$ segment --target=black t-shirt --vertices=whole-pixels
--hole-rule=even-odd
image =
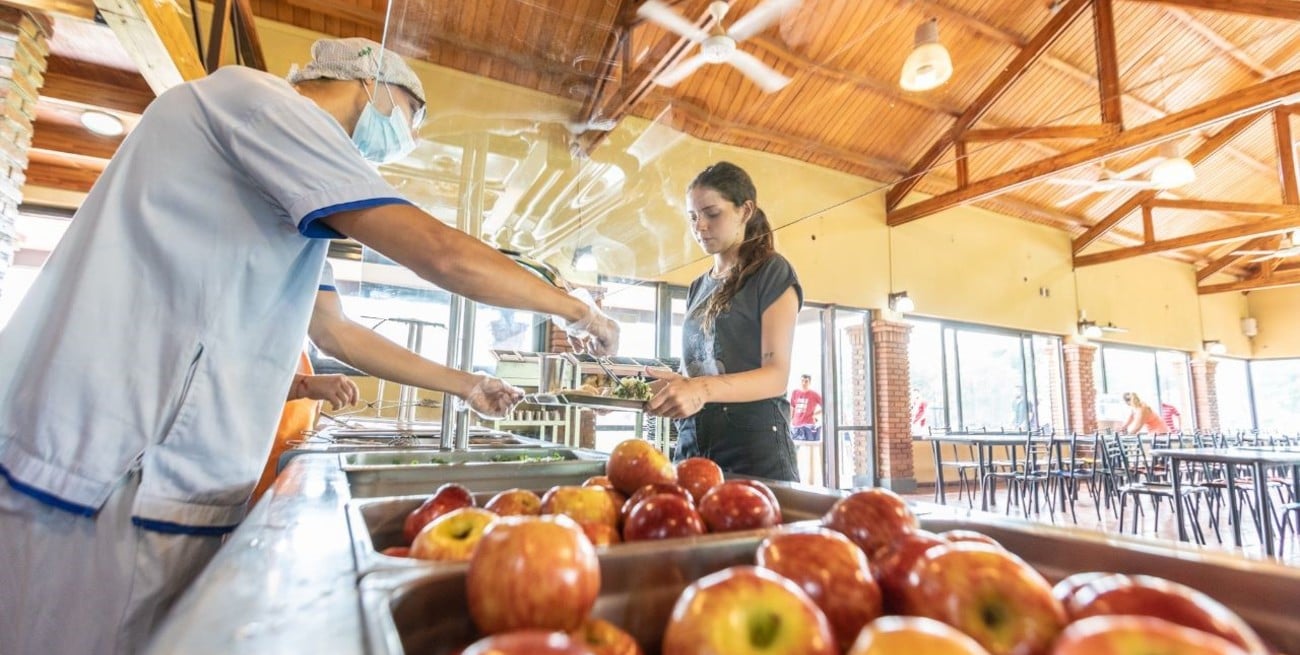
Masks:
[[[729,309],[717,317],[714,329],[708,334],[703,329],[702,323],[708,298],[720,287],[721,281],[707,273],[696,279],[690,286],[687,299],[687,311],[683,327],[683,346],[682,373],[690,377],[737,373],[761,368],[761,315],[790,287],[795,288],[800,308],[803,301],[802,289],[792,266],[783,256],[774,253],[744,283],[731,301]]]

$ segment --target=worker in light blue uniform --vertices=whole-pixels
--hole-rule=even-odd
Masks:
[[[140,651],[154,626],[244,515],[246,501],[262,467],[307,328],[330,237],[353,237],[441,287],[484,303],[549,314],[597,354],[617,350],[618,326],[594,306],[548,285],[484,244],[439,222],[401,197],[373,167],[409,154],[425,99],[420,80],[402,59],[365,38],[318,41],[310,64],[283,79],[242,67],[226,67],[201,80],[170,89],[152,103],[94,187],[0,338],[0,579],[0,651],[3,655],[132,653]]]

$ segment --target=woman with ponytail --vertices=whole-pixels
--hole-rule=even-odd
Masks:
[[[702,456],[714,460],[726,472],[787,481],[798,480],[794,448],[789,436],[790,406],[785,397],[796,318],[802,303],[802,290],[791,264],[775,251],[771,225],[757,202],[755,185],[743,168],[721,161],[701,171],[687,189],[688,217],[693,237],[713,259],[713,268],[690,284],[683,333],[683,356],[680,374],[652,371],[654,395],[646,408],[652,414],[677,419],[678,443],[674,459]]]

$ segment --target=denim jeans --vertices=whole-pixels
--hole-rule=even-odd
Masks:
[[[783,399],[770,399],[754,402],[708,404],[695,416],[677,422],[678,440],[674,459],[678,461],[691,457],[705,457],[714,461],[726,472],[784,481],[798,481],[798,476],[794,446],[789,435],[789,403]]]

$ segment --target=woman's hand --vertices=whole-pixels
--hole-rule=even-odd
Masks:
[[[646,412],[652,415],[677,419],[686,418],[697,414],[708,400],[707,391],[702,378],[688,378],[664,369],[652,369],[646,368],[645,374],[656,380],[649,385],[653,394],[646,407]]]
[[[290,400],[305,398],[329,402],[333,411],[357,403],[359,396],[359,390],[356,384],[348,377],[340,374],[330,375],[304,375],[300,376],[290,395]]]
[[[482,374],[476,374],[478,380],[465,395],[464,402],[471,410],[483,418],[492,419],[504,418],[522,398],[524,394],[522,390],[506,383],[498,378]]]

